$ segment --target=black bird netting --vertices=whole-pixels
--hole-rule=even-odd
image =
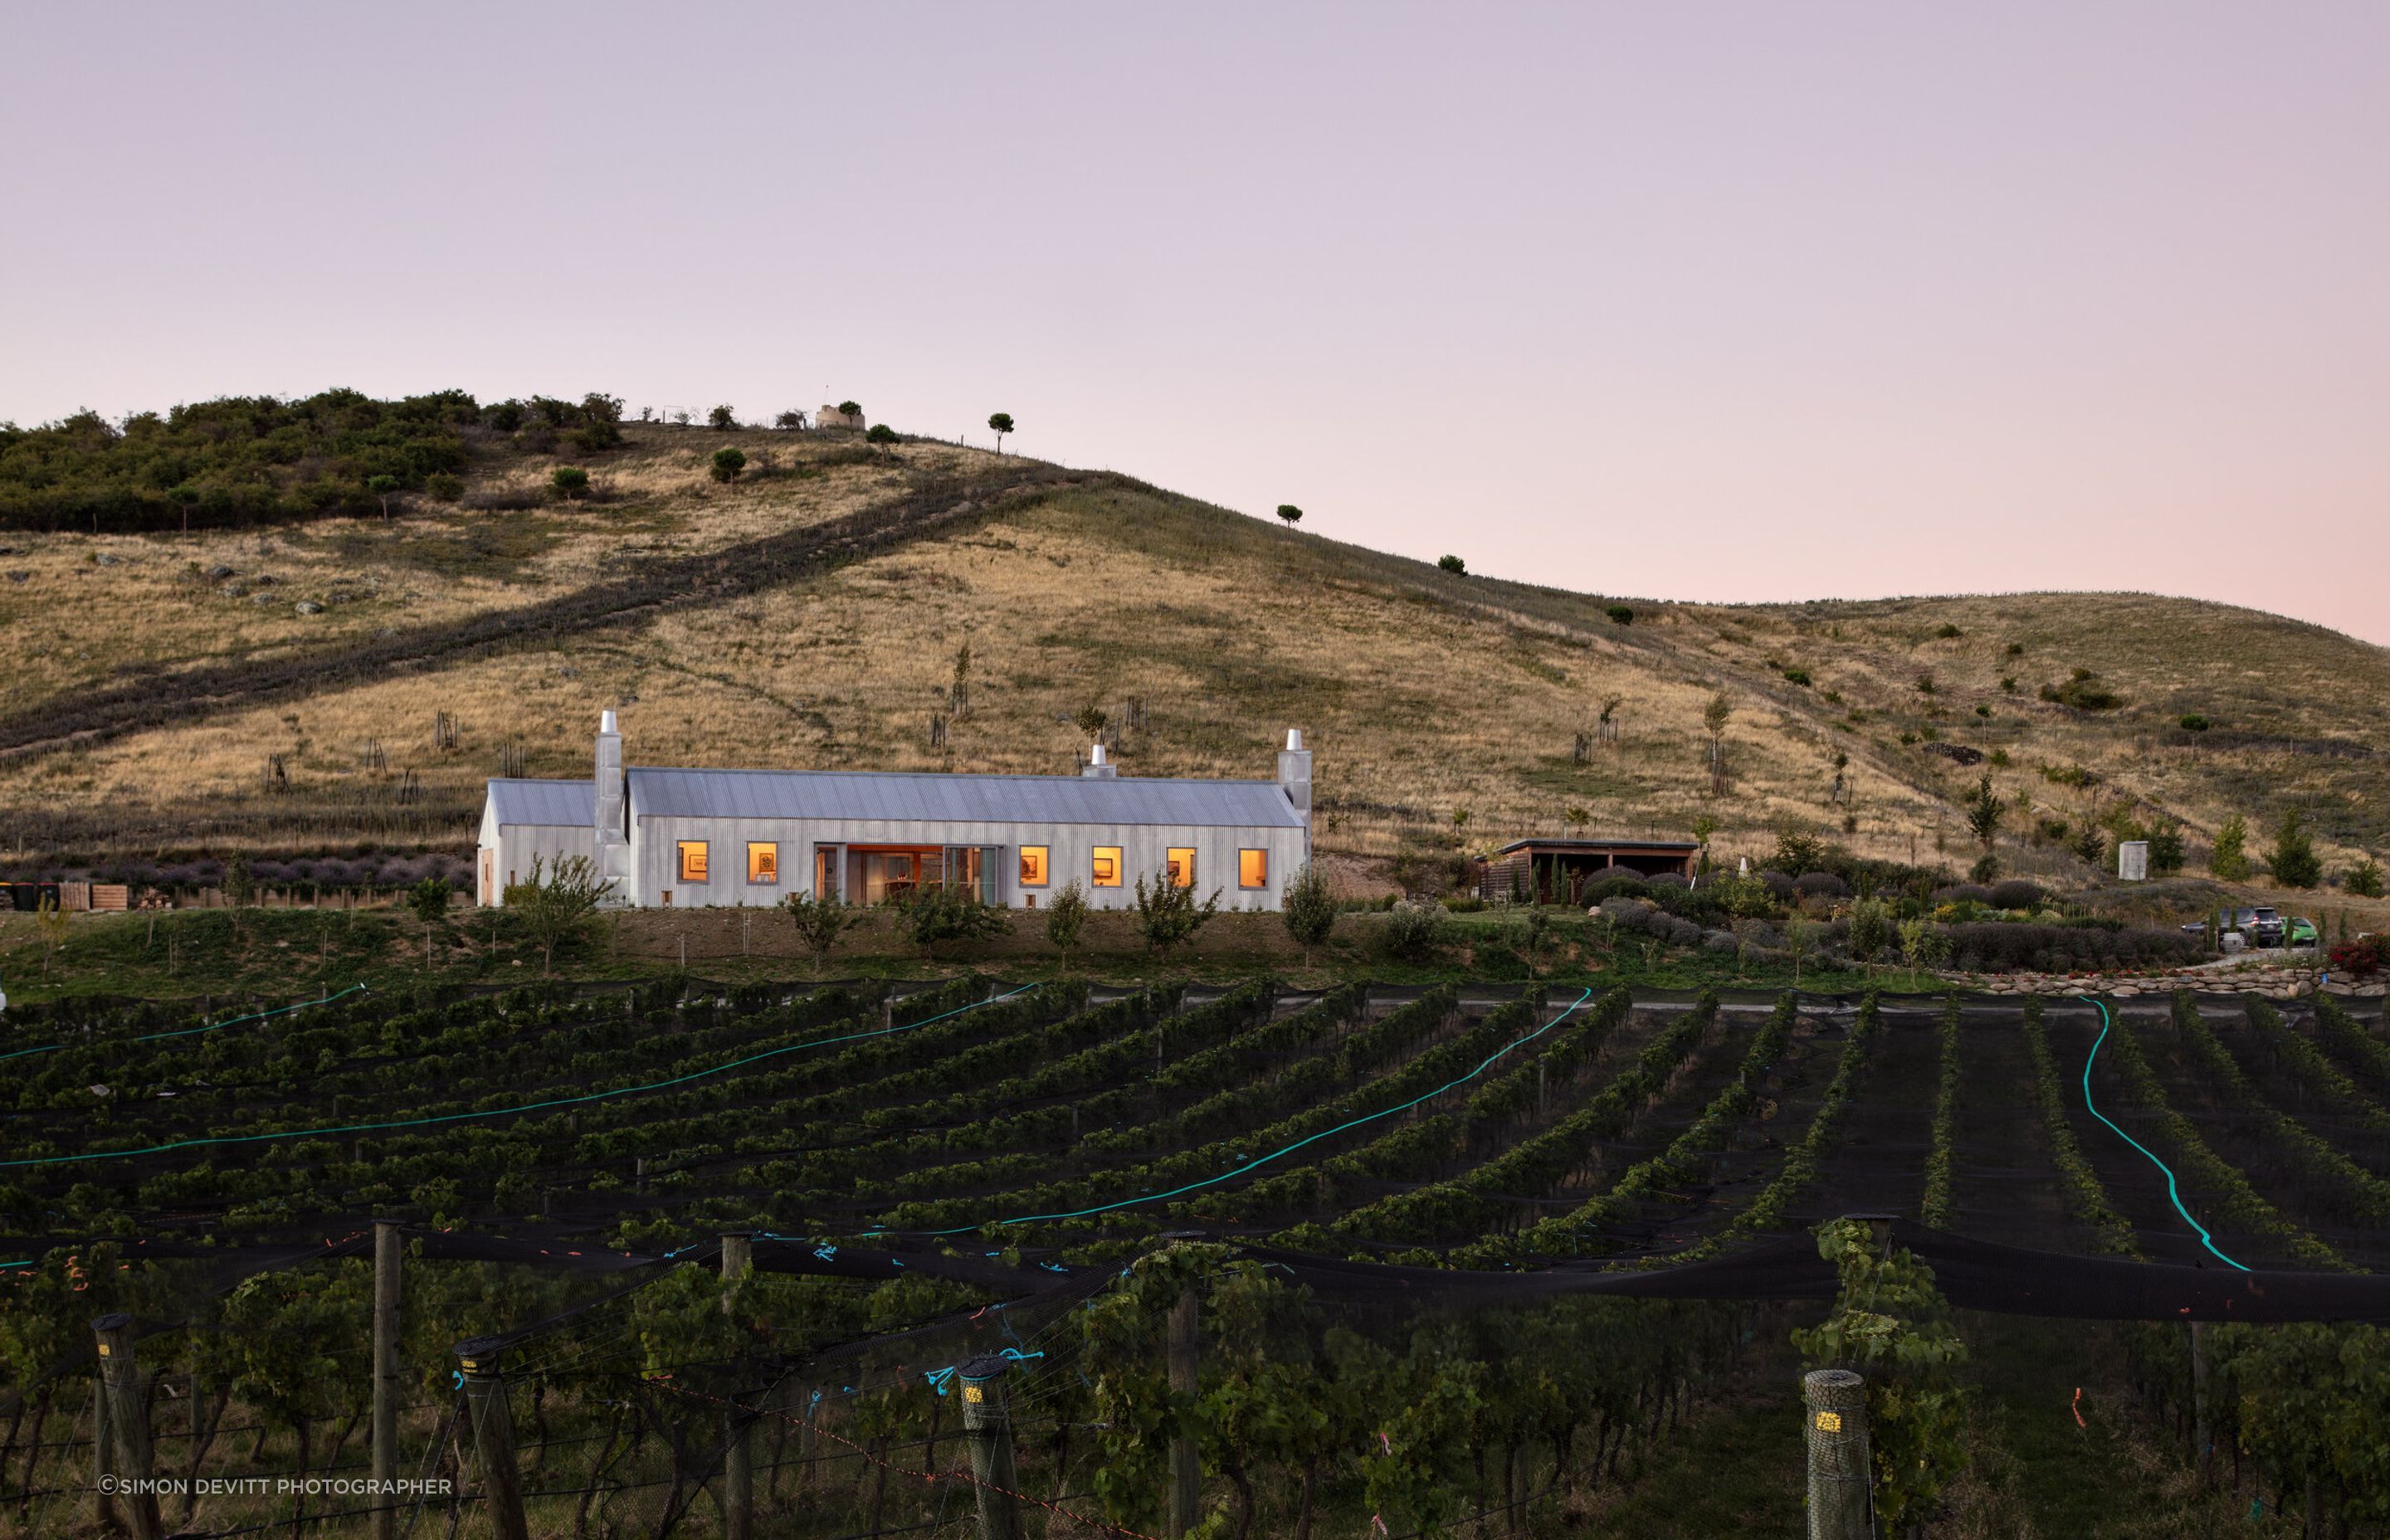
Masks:
[[[1001,1397],[1021,1497],[1047,1534],[1160,1533],[1174,1441],[1193,1439],[1248,1522],[1429,1528],[1476,1515],[1528,1516],[1623,1479],[1710,1393],[1850,1287],[1808,1231],[1858,1213],[1958,1310],[2107,1323],[2214,1323],[2211,1437],[2314,1481],[2347,1514],[2384,1500],[2322,1431],[2294,1451],[2251,1413],[2288,1370],[2358,1384],[2384,1349],[2390,1076],[2379,1023],[2333,1002],[2146,997],[2098,1002],[1637,996],[1569,989],[1143,992],[1112,998],[963,980],[892,998],[871,988],[338,1001],[192,1023],[144,1007],[12,1025],[0,1041],[15,1095],[0,1179],[0,1352],[7,1367],[0,1505],[24,1533],[89,1508],[98,1423],[90,1317],[132,1312],[159,1469],[185,1482],[320,1471],[313,1490],[171,1494],[194,1534],[284,1524],[362,1534],[366,1438],[377,1214],[403,1250],[401,1446],[418,1477],[410,1524],[485,1523],[486,1470],[454,1344],[478,1337],[504,1382],[535,1534],[714,1533],[742,1503],[788,1535],[891,1534],[967,1524],[989,1482],[962,1431],[962,1394]],[[1173,1311],[1200,1297],[1192,1383],[1172,1390]],[[2189,1401],[2167,1354],[2127,1338],[2155,1397]]]

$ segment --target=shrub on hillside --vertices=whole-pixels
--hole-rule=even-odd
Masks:
[[[1604,612],[1608,619],[1618,625],[1628,625],[1633,622],[1636,613],[1632,607],[1625,604],[1613,604],[1606,607]]]
[[[2023,879],[2011,879],[1993,885],[1989,891],[1989,901],[1993,906],[2006,910],[2037,910],[2043,903],[2044,894],[2037,883]]]
[[[1582,895],[1588,907],[1603,907],[1613,898],[1634,899],[1647,896],[1648,886],[1639,875],[1624,868],[1600,873],[1586,885]]]
[[[1832,900],[1847,896],[1850,891],[1848,884],[1840,877],[1831,872],[1811,869],[1794,879],[1794,890],[1800,897]]]
[[[2370,978],[2380,969],[2390,948],[2390,937],[2370,936],[2336,943],[2331,949],[2328,957],[2330,971],[2354,978]]]
[[[2294,808],[2286,812],[2277,830],[2275,845],[2268,854],[2268,867],[2275,881],[2282,886],[2300,890],[2315,888],[2322,879],[2322,867],[2300,811]]]
[[[1378,929],[1378,948],[1388,957],[1406,962],[1422,962],[1433,959],[1443,947],[1449,929],[1443,910],[1437,905],[1405,903],[1394,905]]]
[[[2038,694],[2043,700],[2082,711],[2104,711],[2116,709],[2125,704],[2124,699],[2106,687],[2096,674],[2087,668],[2076,668],[2068,681],[2062,684],[2042,686]]]
[[[2072,971],[2080,967],[2116,968],[2165,968],[2195,961],[2205,951],[2202,938],[2170,930],[2018,922],[1975,921],[1948,927],[1954,955],[1976,956],[1982,971]]]

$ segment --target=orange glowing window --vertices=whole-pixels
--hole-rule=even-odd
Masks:
[[[1268,882],[1268,852],[1265,849],[1241,849],[1239,855],[1239,879],[1240,888],[1256,889],[1266,887]]]
[[[747,847],[748,866],[748,879],[751,884],[777,885],[777,842],[750,842]]]
[[[700,841],[677,841],[679,880],[686,882],[704,882],[708,880],[708,842]]]
[[[1093,852],[1091,868],[1091,881],[1095,887],[1116,888],[1123,886],[1122,847],[1096,847]]]
[[[1025,887],[1044,887],[1048,885],[1048,866],[1049,848],[1045,846],[1022,846],[1020,853],[1020,884]]]
[[[1190,848],[1172,848],[1166,852],[1166,864],[1169,879],[1173,886],[1186,888],[1193,887],[1195,878],[1195,851]]]

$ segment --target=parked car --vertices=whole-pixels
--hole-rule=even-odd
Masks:
[[[2292,917],[2286,921],[2285,944],[2292,949],[2318,949],[2320,943],[2320,930],[2314,921],[2305,917]]]
[[[2286,924],[2276,908],[2269,906],[2244,906],[2219,910],[2217,916],[2220,933],[2238,931],[2243,936],[2245,944],[2254,947],[2278,947],[2285,944]],[[2203,920],[2183,925],[2180,930],[2189,934],[2204,934],[2210,922]],[[2307,924],[2311,934],[2308,944],[2313,944],[2311,923],[2302,920],[2297,923]]]

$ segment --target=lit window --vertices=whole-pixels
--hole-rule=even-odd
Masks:
[[[1265,849],[1244,849],[1240,851],[1239,866],[1239,879],[1240,888],[1258,889],[1266,887],[1268,882],[1268,852]]]
[[[778,880],[777,842],[750,842],[747,847],[748,866],[748,880],[752,884],[776,885]]]
[[[1174,887],[1191,888],[1194,883],[1195,851],[1190,848],[1172,848],[1166,852],[1166,866],[1169,880]]]
[[[677,841],[679,881],[703,883],[708,880],[708,842],[700,841]]]
[[[1048,883],[1048,846],[1022,846],[1020,853],[1020,884],[1025,887],[1046,887]]]
[[[1122,886],[1122,847],[1096,847],[1092,856],[1091,878],[1093,886],[1106,888],[1117,888]]]

